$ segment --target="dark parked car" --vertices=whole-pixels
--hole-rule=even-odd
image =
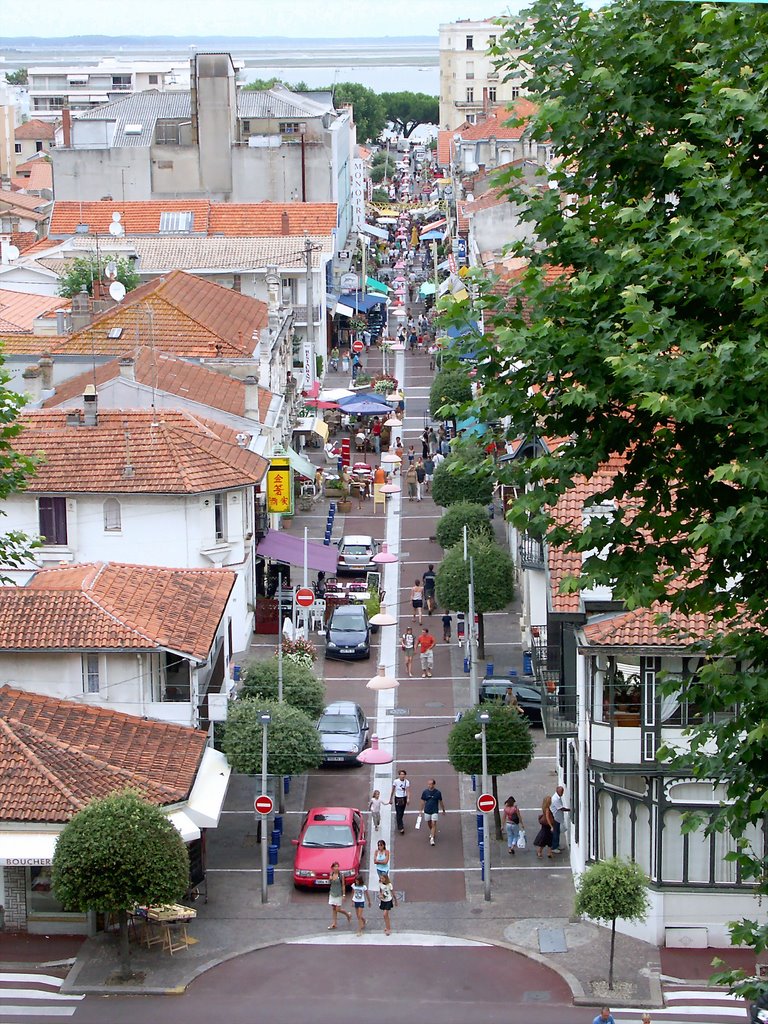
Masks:
[[[370,659],[370,627],[366,610],[363,605],[340,605],[334,609],[327,625],[326,640],[326,656],[330,658],[343,659]]]
[[[369,743],[369,723],[361,707],[355,703],[347,701],[337,701],[326,707],[317,725],[324,751],[323,764],[345,764],[358,765],[357,756]]]
[[[507,692],[511,689],[517,699],[518,704],[528,720],[533,725],[542,725],[542,694],[536,686],[530,683],[502,677],[486,677],[480,685],[479,698],[480,703],[498,700],[505,702],[507,697]],[[547,703],[554,703],[555,699],[553,695],[546,694]]]

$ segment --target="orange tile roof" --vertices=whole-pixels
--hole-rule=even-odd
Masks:
[[[66,237],[75,233],[78,223],[88,223],[91,232],[107,234],[115,212],[119,213],[126,234],[160,234],[160,215],[165,212],[190,212],[194,215],[190,234],[235,236],[267,236],[317,234],[329,234],[337,225],[337,206],[332,203],[270,203],[231,204],[189,199],[185,200],[156,200],[119,202],[107,200],[80,203],[76,201],[57,201],[54,207],[49,232],[51,237]]]
[[[129,786],[138,790],[146,801],[161,807],[182,802],[189,797],[206,748],[207,734],[190,728],[142,719],[133,715],[15,689],[5,685],[0,688],[0,820],[7,822],[65,823],[90,801]]]
[[[0,203],[6,205],[14,206],[27,212],[31,215],[35,214],[40,209],[49,205],[51,201],[37,196],[28,195],[6,189],[0,189]],[[42,215],[38,215],[38,219],[44,219]]]
[[[70,425],[67,421],[73,411],[63,408],[25,411],[19,418],[21,432],[14,440],[14,449],[27,455],[44,454],[26,489],[34,493],[101,493],[194,494],[258,484],[263,478],[269,461],[237,444],[235,430],[180,410],[108,410],[99,412],[96,426]]]
[[[640,608],[588,623],[583,628],[584,637],[589,647],[646,647],[682,649],[709,636],[712,628],[712,617],[701,613],[687,615],[677,612],[670,614],[669,605],[656,605],[652,608]],[[656,620],[661,613],[669,615],[669,621],[660,623]]]
[[[53,177],[52,164],[46,159],[34,158],[16,167],[18,176],[10,180],[16,187],[32,191],[36,191],[53,188]]]
[[[195,363],[145,347],[140,347],[131,355],[134,359],[134,377],[136,381],[174,395],[240,416],[245,417],[245,385],[243,381],[215,371]],[[98,366],[95,371],[90,370],[68,379],[57,386],[55,394],[43,404],[43,408],[53,408],[82,395],[86,384],[93,383],[97,388],[120,376],[120,357]],[[262,423],[266,420],[272,398],[272,392],[260,387],[258,391],[259,418]]]
[[[223,569],[189,569],[107,563],[94,563],[38,571],[25,587],[4,587],[0,593],[0,652],[96,651],[151,651],[169,649],[203,662],[209,656],[236,577],[234,572]]]
[[[17,247],[21,253],[28,254],[31,249],[37,242],[37,235],[32,231],[17,232],[12,232],[11,239],[11,244]]]
[[[16,127],[14,135],[16,141],[27,140],[55,140],[55,124],[37,119],[31,119]]]
[[[454,131],[442,129],[438,130],[437,149],[436,153],[437,163],[439,167],[449,167],[451,160],[451,143],[453,135],[463,130],[466,125],[466,123]]]
[[[2,329],[11,333],[31,333],[34,320],[48,311],[60,309],[69,309],[71,300],[56,296],[50,296],[14,291],[7,289],[0,289],[0,319],[5,325]]]
[[[497,139],[518,140],[525,130],[526,124],[511,126],[504,123],[519,117],[528,118],[538,112],[538,106],[525,98],[519,98],[512,107],[497,107],[489,111],[488,116],[474,124],[455,130],[460,135],[463,141],[484,140],[493,137]]]
[[[166,276],[149,281],[129,293],[122,302],[96,317],[90,325],[72,334],[53,350],[62,354],[130,355],[138,345],[156,346],[163,351],[190,358],[251,356],[257,344],[258,333],[267,323],[267,308],[265,303],[182,271],[174,271]],[[109,330],[123,327],[122,337],[118,339],[108,338]]]

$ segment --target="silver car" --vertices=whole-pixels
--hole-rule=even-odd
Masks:
[[[340,701],[331,704],[326,707],[318,723],[317,727],[323,747],[323,764],[347,764],[358,765],[357,756],[369,743],[369,724],[361,707],[354,702]]]
[[[348,535],[341,538],[338,544],[339,552],[337,570],[337,574],[364,574],[370,571],[376,571],[377,565],[372,560],[378,551],[378,542],[370,536],[360,535]]]

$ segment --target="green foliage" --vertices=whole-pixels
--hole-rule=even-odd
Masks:
[[[18,416],[26,402],[26,397],[3,387],[11,379],[2,367],[2,359],[0,358],[0,460],[0,500],[25,489],[28,478],[34,474],[37,460],[19,453],[13,449],[13,439],[18,436],[22,429]],[[2,569],[18,568],[27,562],[30,554],[34,548],[39,546],[39,541],[34,541],[22,531],[14,530],[0,535],[0,583],[10,583],[9,579],[2,575]],[[0,506],[0,515],[6,515],[5,511]]]
[[[371,180],[375,184],[381,183],[388,174],[390,178],[394,170],[394,166],[391,162],[388,169],[385,164],[381,163],[372,167],[370,173]]]
[[[283,658],[283,698],[285,702],[301,711],[312,720],[319,718],[326,703],[325,685],[312,669]],[[242,696],[248,698],[276,700],[278,695],[278,659],[276,656],[270,659],[255,661],[244,666],[242,677],[243,688]]]
[[[334,105],[337,109],[343,104],[349,103],[353,104],[354,121],[357,127],[357,135],[359,143],[374,140],[379,136],[386,124],[386,113],[380,96],[372,90],[360,84],[351,82],[337,83],[333,90]]]
[[[460,502],[469,502],[488,505],[492,499],[495,481],[493,470],[483,457],[483,453],[466,446],[458,453],[453,453],[436,467],[433,479],[432,496],[437,505],[445,507]]]
[[[13,72],[5,72],[5,81],[10,85],[24,85],[28,84],[28,70],[25,66]]]
[[[131,261],[125,258],[112,259],[103,256],[97,261],[96,256],[76,258],[68,263],[67,268],[61,275],[59,283],[59,294],[70,298],[79,293],[85,288],[88,294],[93,294],[93,281],[99,279],[100,273],[103,281],[104,269],[109,262],[115,262],[117,270],[116,279],[124,285],[127,292],[137,288],[140,279]]]
[[[323,754],[322,745],[313,721],[301,711],[286,703],[280,704],[273,700],[265,700],[255,697],[249,697],[230,703],[222,749],[235,771],[247,774],[259,774],[261,770],[262,728],[258,718],[259,711],[271,711],[272,721],[268,728],[267,767],[271,775],[299,775],[320,766]]]
[[[468,543],[468,555],[474,558],[475,611],[479,614],[504,609],[514,598],[513,564],[506,550],[487,537],[473,536]],[[468,612],[469,561],[464,560],[462,544],[458,544],[447,552],[437,571],[436,586],[436,597],[438,606]]]
[[[256,79],[242,86],[243,91],[265,91],[271,89],[277,84],[281,84],[291,91],[296,93],[310,91],[309,87],[303,80],[293,84],[282,81],[279,77],[274,77],[267,79]]]
[[[459,408],[472,400],[472,387],[466,369],[452,368],[438,370],[430,389],[429,405],[430,413],[433,418],[445,417],[445,408],[449,409],[448,415],[455,416]]]
[[[467,525],[469,536],[478,535],[493,538],[493,530],[490,520],[487,506],[470,501],[459,501],[449,506],[437,523],[436,534],[438,544],[445,550],[463,542],[464,527]]]
[[[131,909],[137,904],[148,905],[177,902],[189,885],[189,860],[185,844],[177,830],[161,810],[143,800],[137,792],[126,790],[92,802],[74,816],[61,833],[54,853],[52,883],[56,898],[67,908],[82,911],[91,909],[107,913]]]
[[[489,712],[490,720],[486,726],[486,735],[488,770],[490,775],[497,776],[525,770],[534,758],[534,744],[527,720],[517,710],[502,703],[491,702],[468,710],[452,728],[447,741],[448,757],[453,768],[459,773],[480,775],[482,771],[481,742],[474,737],[481,730],[477,720],[477,712],[481,710]]]
[[[416,93],[408,91],[400,92],[386,92],[381,94],[381,99],[388,119],[395,129],[406,138],[410,137],[414,129],[421,124],[439,124],[439,101],[438,97],[422,93]]]

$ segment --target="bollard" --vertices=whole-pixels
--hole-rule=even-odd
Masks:
[[[523,671],[525,675],[533,675],[532,659],[532,655],[531,651],[523,651]]]
[[[271,843],[279,849],[281,844],[281,831],[277,829],[273,829],[271,832]]]
[[[473,774],[471,777],[471,783],[473,792],[476,791],[477,787],[477,776]]]
[[[484,842],[484,835],[482,827],[478,827],[477,832],[477,836],[478,846],[482,849]]]
[[[478,812],[476,815],[476,825],[479,830],[482,829],[484,817],[482,813]]]
[[[268,859],[269,865],[276,865],[278,862],[279,846],[273,844],[268,847]]]
[[[274,866],[267,866],[267,884],[270,885],[274,884]]]
[[[508,673],[509,678],[513,681],[517,679],[518,674],[517,670],[513,669],[510,669]]]
[[[273,826],[274,830],[278,831],[282,836],[283,828],[283,816],[277,813],[274,818]]]
[[[486,677],[494,677],[494,663],[495,662],[491,661],[486,663]]]
[[[291,776],[287,775],[288,776],[284,776],[283,781],[284,795],[288,795],[290,791],[290,786]]]
[[[463,667],[464,673],[469,674],[470,670],[470,660],[467,656],[463,660]]]
[[[484,863],[484,843],[480,842],[478,845],[479,861],[480,859],[481,867]]]

